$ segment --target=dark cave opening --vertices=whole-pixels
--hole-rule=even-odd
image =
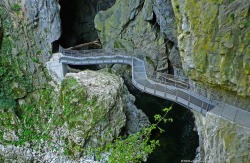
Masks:
[[[62,33],[60,38],[58,41],[59,44],[65,48],[71,47],[76,45],[93,41],[98,39],[98,35],[96,29],[95,30],[94,19],[96,14],[101,10],[105,10],[111,7],[115,2],[115,0],[104,1],[94,0],[91,1],[87,0],[60,0],[59,3],[61,7],[60,14],[61,19]]]

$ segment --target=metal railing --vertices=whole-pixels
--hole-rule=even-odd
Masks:
[[[180,104],[189,109],[197,111],[204,115],[208,112],[212,110],[216,105],[223,104],[222,102],[216,101],[217,97],[213,97],[213,100],[210,95],[209,98],[203,95],[198,94],[190,89],[195,87],[194,85],[190,84],[188,80],[184,80],[177,78],[173,75],[169,74],[165,74],[158,72],[152,72],[147,69],[145,57],[142,55],[144,52],[136,50],[137,51],[129,51],[122,49],[104,49],[82,50],[67,50],[60,47],[58,51],[64,55],[60,58],[60,62],[67,64],[76,64],[80,65],[97,64],[111,64],[117,63],[128,64],[132,66],[132,82],[135,87],[144,92],[166,99],[173,101]],[[244,111],[239,118],[239,112],[238,110],[242,111],[240,108],[229,117],[227,116],[224,108],[220,113],[215,113],[230,120],[236,122],[245,126],[250,127],[249,119],[247,122],[242,122],[241,116],[246,115]],[[202,91],[206,92],[206,90],[200,90]],[[250,118],[250,114],[248,111],[249,116]]]
[[[214,107],[215,105],[207,99],[195,94],[191,95],[188,90],[189,90],[189,85],[187,81],[183,81],[178,79],[173,75],[147,71],[144,64],[145,60],[143,55],[134,54],[134,52],[123,50],[125,49],[107,49],[79,50],[67,50],[60,47],[59,52],[68,57],[72,57],[71,59],[75,59],[78,58],[78,60],[71,60],[71,63],[70,63],[68,58],[64,61],[69,64],[90,64],[115,63],[115,62],[120,63],[130,64],[132,66],[133,72],[132,78],[136,87],[143,88],[142,92],[143,91],[163,98],[167,98],[180,104],[191,109],[199,111],[205,113]],[[141,70],[136,70],[136,67],[141,67]],[[85,58],[85,62],[79,61]],[[104,62],[97,62],[98,60]],[[121,59],[123,61],[117,61]],[[167,88],[168,85],[171,88]]]

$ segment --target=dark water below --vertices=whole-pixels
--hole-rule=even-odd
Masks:
[[[162,134],[157,131],[153,132],[152,139],[156,139],[160,140],[160,145],[149,157],[147,163],[177,163],[182,161],[180,160],[193,160],[196,154],[196,150],[199,144],[198,136],[197,131],[194,131],[194,118],[192,112],[184,107],[177,104],[175,104],[171,107],[174,108],[168,113],[167,118],[173,118],[173,122],[162,123],[158,125],[166,131]],[[143,110],[149,118],[150,122],[154,124],[154,114],[164,114],[161,109],[171,106],[174,102],[169,101],[141,92],[136,89],[128,89],[136,98],[135,104],[138,108]]]

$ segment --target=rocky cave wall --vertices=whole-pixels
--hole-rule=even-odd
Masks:
[[[14,141],[18,142],[18,135],[22,141],[31,139],[28,135],[25,139],[25,132],[29,132],[31,128],[35,129],[31,131],[37,132],[37,128],[41,127],[40,124],[46,123],[46,112],[50,110],[50,109],[54,99],[49,96],[55,97],[55,93],[49,84],[50,78],[45,67],[45,63],[51,55],[51,43],[59,38],[61,30],[60,27],[59,6],[56,0],[45,1],[35,0],[2,0],[0,3],[0,10],[1,28],[3,31],[3,35],[1,47],[0,74],[0,144],[5,146],[6,142]],[[27,123],[33,123],[32,128],[23,125],[27,122],[27,117],[32,117],[33,120],[29,119]],[[44,117],[43,121],[38,115],[43,113]]]
[[[114,6],[105,11],[101,11],[96,15],[95,20],[95,27],[98,31],[98,35],[105,49],[106,48],[124,48],[130,50],[134,49],[138,49],[143,50],[144,55],[146,55],[148,64],[151,70],[158,71],[175,74],[175,75],[185,77],[185,76],[181,68],[181,63],[179,58],[179,54],[177,46],[176,29],[176,25],[172,8],[169,0],[151,1],[153,0],[138,0],[134,1],[130,0],[126,1],[121,0],[117,0]]]
[[[60,27],[59,6],[56,0],[49,1],[17,0],[4,0],[0,2],[1,10],[1,16],[3,32],[3,39],[1,51],[1,98],[16,100],[24,98],[30,93],[43,88],[47,85],[49,77],[45,70],[44,64],[48,59],[52,52],[51,43],[60,37]]]
[[[204,161],[208,163],[213,162],[220,162],[243,163],[248,163],[250,159],[250,152],[249,154],[250,149],[249,145],[250,139],[250,129],[243,126],[238,125],[211,113],[208,113],[206,117],[204,117],[199,114],[195,113],[196,124],[198,130],[200,143],[199,152],[199,158],[195,161],[199,162]]]
[[[185,79],[187,75],[193,85],[192,90],[206,97],[227,103],[246,110],[250,110],[249,99],[249,77],[247,68],[249,63],[247,58],[249,53],[249,27],[247,22],[249,21],[249,2],[245,1],[228,1],[212,2],[201,1],[197,3],[193,1],[162,0],[158,1],[152,0],[125,1],[119,0],[109,9],[98,13],[95,18],[95,27],[98,31],[98,35],[102,43],[105,48],[113,48],[138,49],[143,50],[147,58],[147,64],[153,72],[154,70],[172,74]],[[226,47],[230,43],[231,47]],[[194,9],[197,8],[197,13]],[[237,97],[234,93],[237,92]]]
[[[249,84],[250,84],[248,71],[250,62],[248,61],[250,45],[249,42],[250,34],[249,36],[250,27],[248,23],[250,19],[250,2],[245,0],[241,1],[237,0],[229,1],[225,0],[215,1],[207,1],[203,0],[199,1],[190,0],[172,0],[172,5],[175,13],[178,30],[178,44],[182,61],[183,69],[190,79],[202,84],[198,84],[195,91],[204,95],[249,111]],[[205,118],[195,112],[195,116],[200,142],[200,154],[199,161],[212,162],[242,162],[246,163],[250,158],[249,147],[250,135],[249,128],[235,124],[209,112]],[[198,91],[204,88],[205,92]]]
[[[172,0],[172,3],[178,26],[178,40],[180,52],[182,58],[183,68],[185,72],[190,78],[194,80],[210,86],[216,86],[222,89],[237,92],[238,95],[246,97],[250,97],[250,83],[249,68],[250,64],[249,60],[250,46],[249,42],[250,34],[250,27],[249,23],[250,19],[250,8],[249,10],[250,2],[247,0],[230,0],[209,1],[203,0],[199,1],[191,0]]]

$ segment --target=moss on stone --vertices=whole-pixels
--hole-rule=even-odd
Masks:
[[[199,81],[207,85],[212,85],[216,84],[227,90],[233,91],[237,91],[239,95],[250,97],[250,92],[248,91],[249,71],[248,60],[250,35],[249,34],[250,28],[249,24],[250,20],[249,9],[250,2],[246,0],[240,4],[236,1],[221,0],[217,1],[213,0],[208,1],[204,0],[199,1],[193,0],[172,0],[173,9],[174,9],[178,26],[179,37],[178,37],[181,50],[181,55],[184,59],[183,65],[187,64],[184,71],[194,80],[198,80],[196,76],[199,76]],[[189,66],[189,63],[184,63],[190,60],[190,56],[194,64]],[[184,30],[183,25],[187,26]]]
[[[234,146],[234,147],[236,146],[231,143],[237,143],[238,145],[238,142],[235,142],[236,134],[237,133],[229,133],[225,135],[224,140],[225,145],[225,149],[228,150],[230,149],[230,146]]]

